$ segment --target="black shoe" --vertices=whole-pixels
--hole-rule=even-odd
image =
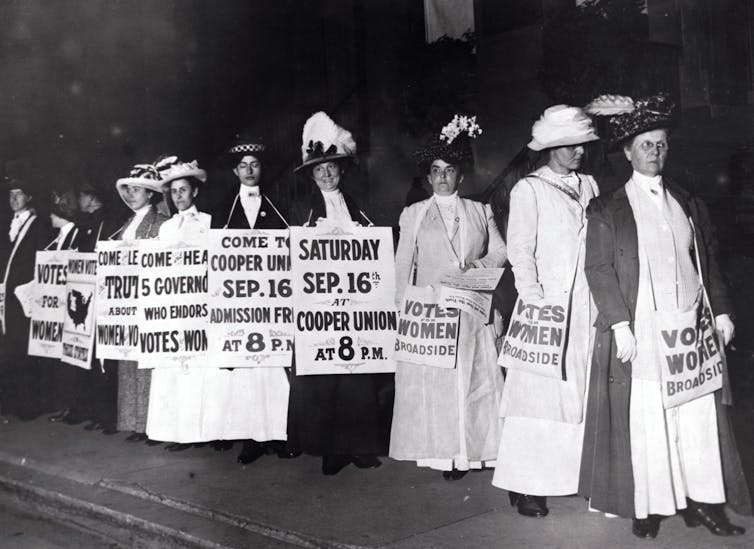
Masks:
[[[57,413],[52,415],[48,417],[48,421],[53,422],[60,422],[66,419],[70,413],[70,409],[66,408]]]
[[[549,510],[546,505],[546,497],[542,496],[534,496],[513,492],[509,492],[509,498],[512,506],[516,506],[518,513],[524,516],[536,518],[543,518],[549,514]]]
[[[113,427],[103,426],[104,427],[102,430],[102,434],[107,435],[113,435],[119,433],[117,429]]]
[[[251,464],[265,454],[265,450],[263,444],[252,440],[247,440],[243,442],[242,452],[237,456],[237,462],[243,464]]]
[[[286,441],[276,440],[264,442],[266,453],[270,454],[274,454],[281,459],[290,459],[295,458],[301,455],[301,451],[290,451],[288,450]]]
[[[371,468],[377,468],[381,466],[382,462],[374,455],[354,455],[350,457],[351,462],[358,468],[362,469]]]
[[[322,459],[322,474],[329,476],[335,475],[352,462],[348,456],[340,455],[325,455]]]
[[[722,504],[718,505],[701,503],[687,499],[687,508],[681,512],[685,522],[688,527],[696,527],[703,524],[712,534],[720,536],[735,536],[742,535],[746,532],[743,527],[733,525],[725,515]]]
[[[230,440],[221,440],[217,441],[214,441],[211,443],[214,450],[218,452],[223,451],[229,451],[234,446],[234,441]]]
[[[633,519],[632,528],[632,533],[637,537],[644,539],[654,539],[658,535],[660,524],[660,517],[657,515],[649,515],[648,518],[642,519]]]
[[[146,434],[144,433],[132,432],[125,440],[125,441],[130,442],[139,442],[146,441],[148,438]]]
[[[185,451],[193,446],[192,444],[176,443],[171,443],[164,447],[165,451],[174,452]]]
[[[89,422],[84,426],[84,430],[91,431],[97,430],[104,429],[104,425],[98,421],[93,420]]]
[[[145,444],[151,447],[157,446],[163,444],[163,441],[158,441],[147,438],[146,437]]]
[[[442,474],[443,479],[447,481],[452,481],[459,480],[465,476],[469,471],[463,471],[455,469],[450,470],[452,471],[443,471]]]

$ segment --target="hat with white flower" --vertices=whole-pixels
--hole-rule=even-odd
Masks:
[[[552,106],[546,109],[538,120],[532,126],[532,139],[526,147],[534,151],[540,151],[551,148],[566,146],[573,146],[597,140],[599,139],[590,119],[581,108],[561,104]]]
[[[456,114],[452,120],[440,130],[438,134],[432,135],[425,146],[414,152],[414,157],[418,165],[423,172],[427,172],[432,162],[439,159],[451,164],[472,166],[474,162],[474,156],[470,141],[482,134],[482,130],[476,121],[476,116],[469,116]]]
[[[305,167],[334,160],[347,159],[356,162],[357,146],[351,132],[335,123],[325,112],[320,111],[310,116],[303,127],[302,136],[302,164],[296,167],[294,171],[298,171]]]

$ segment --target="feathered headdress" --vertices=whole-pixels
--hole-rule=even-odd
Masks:
[[[302,164],[294,170],[298,171],[307,166],[337,159],[348,158],[355,161],[357,146],[351,132],[338,125],[324,112],[320,111],[312,115],[305,123],[302,133]]]

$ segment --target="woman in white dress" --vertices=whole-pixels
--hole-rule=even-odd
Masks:
[[[170,367],[153,369],[150,391],[146,433],[151,440],[174,442],[165,448],[170,451],[186,450],[191,443],[207,441],[202,431],[202,421],[207,377],[217,375],[217,370],[213,368]],[[206,172],[198,167],[196,161],[189,163],[180,162],[176,157],[171,157],[161,174],[171,204],[176,213],[161,225],[158,235],[158,239],[170,242],[185,242],[189,244],[197,244],[207,237],[211,222],[211,215],[198,211],[194,203],[200,188],[207,178]]]
[[[508,253],[520,299],[525,303],[570,297],[570,312],[564,378],[553,378],[508,368],[500,413],[504,420],[493,485],[509,490],[511,502],[523,516],[542,517],[547,515],[546,497],[577,493],[581,458],[589,367],[594,337],[593,323],[596,313],[584,272],[586,225],[586,208],[590,200],[600,193],[593,177],[578,172],[584,152],[584,143],[598,139],[590,119],[578,108],[557,105],[547,109],[533,127],[529,149],[545,152],[546,164],[517,182],[511,192],[507,237]]]
[[[449,369],[398,362],[395,381],[396,390],[389,456],[395,459],[416,461],[418,465],[443,471],[445,480],[458,480],[470,469],[494,465],[500,432],[498,412],[503,382],[502,370],[496,365],[495,324],[483,322],[461,310],[456,368]],[[457,118],[426,146],[415,154],[434,192],[433,196],[404,209],[400,218],[400,239],[396,254],[396,302],[400,307],[407,285],[426,286],[438,283],[443,274],[461,272],[474,267],[502,267],[506,259],[506,246],[496,226],[489,205],[458,197],[458,187],[464,180],[464,171],[472,167],[473,159],[469,138],[481,133],[474,119],[463,118],[463,122]]]

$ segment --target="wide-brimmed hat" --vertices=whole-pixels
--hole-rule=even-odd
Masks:
[[[474,158],[471,141],[481,134],[482,130],[476,122],[476,116],[457,115],[436,134],[432,135],[424,146],[414,152],[414,157],[420,169],[424,172],[429,171],[430,164],[435,160],[440,159],[448,163],[473,166]]]
[[[338,125],[324,112],[320,111],[310,116],[303,127],[302,136],[302,164],[293,170],[297,172],[304,167],[339,159],[347,159],[356,162],[357,146],[351,132]]]
[[[530,150],[539,151],[556,147],[573,146],[597,140],[599,139],[590,119],[581,108],[561,104],[547,108],[539,119],[532,126],[532,139],[527,146]]]
[[[195,159],[191,162],[182,162],[174,155],[169,157],[165,157],[156,163],[155,166],[160,174],[165,188],[169,188],[171,182],[178,179],[182,179],[192,177],[204,184],[207,180],[207,175],[206,171],[198,167],[198,163]]]
[[[123,201],[128,205],[128,202],[124,196],[125,186],[135,186],[150,190],[161,195],[163,191],[163,182],[160,173],[154,164],[136,164],[130,171],[129,176],[117,180],[116,184],[116,188]]]
[[[633,108],[626,108],[625,112],[616,114],[609,119],[610,136],[609,140],[611,145],[617,145],[640,134],[657,129],[671,129],[675,123],[675,104],[666,93],[660,93],[633,101]]]

